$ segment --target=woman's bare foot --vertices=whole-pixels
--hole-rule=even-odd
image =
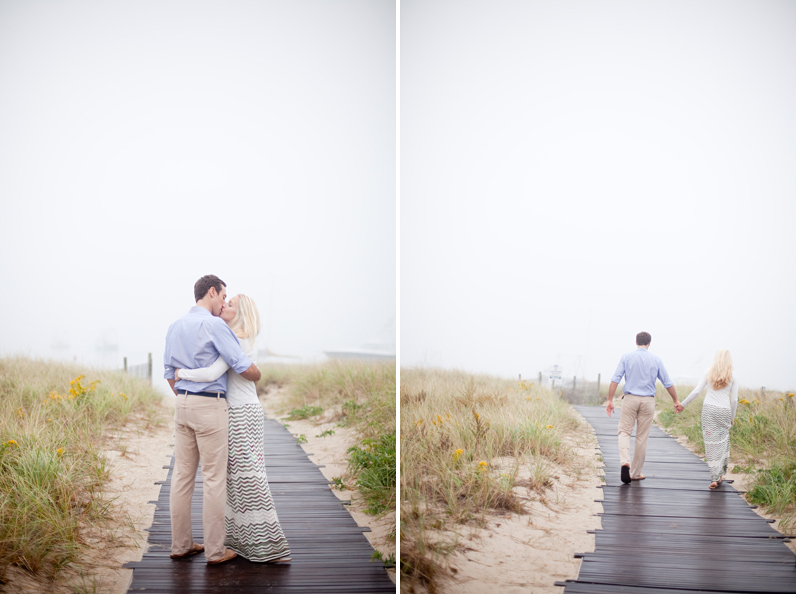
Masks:
[[[714,481],[710,483],[709,488],[713,490],[717,488],[719,483],[719,482]]]

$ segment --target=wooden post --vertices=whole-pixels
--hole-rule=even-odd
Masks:
[[[601,378],[601,374],[598,373],[597,386],[597,394],[599,400],[600,394],[600,388]]]
[[[551,389],[554,389],[555,387],[555,381],[553,378],[552,382]]]
[[[127,363],[127,357],[124,357],[123,370],[126,374],[128,368]]]
[[[152,356],[152,352],[148,353],[148,378],[151,385],[152,383],[152,373],[153,369]]]
[[[541,370],[538,374],[538,383],[540,387],[542,383],[542,373]]]
[[[521,374],[522,373],[518,374],[518,377],[520,384],[522,380],[521,378]]]
[[[575,392],[576,388],[576,376],[573,376],[573,393]]]

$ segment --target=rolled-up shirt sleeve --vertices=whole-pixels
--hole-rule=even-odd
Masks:
[[[252,364],[251,359],[244,354],[237,338],[231,329],[224,322],[205,325],[211,334],[210,338],[219,354],[230,367],[237,373],[244,373]]]
[[[673,385],[673,381],[671,380],[669,375],[663,363],[659,359],[658,364],[658,371],[657,378],[661,381],[665,388],[669,388]]]
[[[619,384],[621,380],[625,373],[625,357],[623,356],[620,360],[614,373],[610,381]]]

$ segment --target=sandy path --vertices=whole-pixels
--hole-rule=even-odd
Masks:
[[[91,552],[95,562],[101,563],[97,568],[98,591],[114,594],[126,594],[132,578],[133,570],[121,567],[127,562],[140,561],[147,548],[148,533],[144,531],[151,526],[156,505],[147,503],[158,499],[161,486],[154,483],[167,479],[168,469],[162,468],[170,463],[168,457],[173,454],[173,418],[174,400],[173,396],[164,396],[163,401],[165,422],[159,427],[144,431],[136,427],[127,428],[116,435],[123,440],[122,450],[106,450],[106,456],[113,465],[112,478],[106,489],[108,495],[115,498],[122,508],[130,517],[133,524],[127,528],[125,538],[120,542],[129,546],[110,551],[103,545]]]

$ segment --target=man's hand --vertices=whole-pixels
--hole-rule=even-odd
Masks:
[[[680,413],[684,410],[684,406],[679,402],[675,402],[674,405],[675,414],[676,413]]]
[[[616,390],[618,386],[618,383],[612,381],[609,386],[608,395],[608,401],[606,407],[606,411],[609,417],[611,416],[612,412],[614,412],[613,400]]]
[[[261,379],[261,373],[255,364],[252,364],[247,370],[240,374],[243,378],[256,383]]]

